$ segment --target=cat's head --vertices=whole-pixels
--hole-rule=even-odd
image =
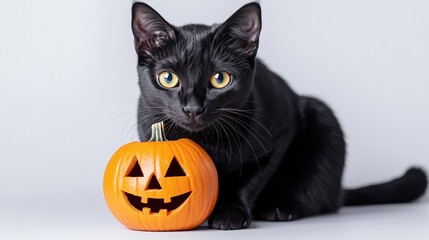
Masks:
[[[243,6],[223,23],[210,26],[193,24],[177,27],[170,24],[153,9],[144,3],[134,3],[132,9],[132,27],[138,60],[139,85],[141,90],[141,104],[145,104],[145,114],[151,114],[156,113],[185,129],[191,131],[198,131],[208,127],[216,121],[222,113],[222,109],[237,109],[246,103],[253,85],[255,62],[261,28],[261,11],[258,3],[251,3]]]

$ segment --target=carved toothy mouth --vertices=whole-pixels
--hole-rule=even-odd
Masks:
[[[148,198],[147,203],[143,203],[141,197],[137,196],[134,195],[123,191],[128,201],[132,206],[138,210],[143,211],[144,208],[148,208],[150,209],[150,213],[154,212],[155,213],[159,213],[160,210],[165,209],[167,210],[167,212],[171,211],[177,208],[184,203],[186,199],[190,196],[191,192],[191,191],[183,194],[172,197],[171,196],[171,201],[167,203],[165,203],[163,198]]]

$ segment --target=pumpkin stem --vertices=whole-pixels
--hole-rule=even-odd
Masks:
[[[152,133],[151,137],[149,141],[168,141],[168,140],[165,135],[164,127],[164,123],[162,121],[157,123],[152,124],[151,128],[152,132]]]

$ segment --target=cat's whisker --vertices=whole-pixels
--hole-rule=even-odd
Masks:
[[[153,122],[148,123],[150,124],[144,124],[147,125],[147,129],[145,133],[145,135],[148,135],[150,133],[151,129],[151,125],[154,123],[164,121],[168,119],[168,117],[162,116],[157,116],[156,114],[152,116],[149,120],[153,120]]]
[[[201,132],[206,142],[208,141],[207,137],[204,130],[201,131]]]
[[[225,149],[224,144],[224,137],[223,136],[225,135],[221,134],[220,135],[221,145],[221,149]],[[220,126],[222,131],[223,126],[221,125]]]
[[[264,125],[254,118],[247,115],[243,113],[231,111],[232,110],[220,110],[222,111],[227,112],[232,114],[236,114],[247,118],[252,121],[253,121],[263,128],[269,135],[270,136],[272,136],[271,132],[267,129]],[[219,110],[221,109],[217,109]]]
[[[224,115],[224,117],[227,117],[241,126],[252,135],[262,148],[263,149],[265,153],[269,153],[264,145],[256,135],[252,133],[252,131],[239,121],[243,121],[237,118],[231,117],[233,116]],[[267,143],[269,142],[264,138],[262,137],[263,140]],[[255,132],[257,133],[256,129]],[[252,127],[249,125],[248,125],[248,126]],[[253,126],[252,128],[254,129]]]
[[[167,121],[166,119],[165,126],[165,131],[166,135],[170,135],[169,134],[171,131],[170,137],[171,135],[174,139],[173,133],[174,133],[172,130],[174,126],[173,122],[172,124],[169,118]]]
[[[258,159],[257,155],[252,145],[249,140],[244,133],[240,130],[239,129],[233,122],[227,121],[229,120],[223,117],[220,117],[219,120],[222,120],[238,133],[248,144],[254,156],[257,163],[259,169],[261,170]],[[242,173],[242,167],[241,165],[240,174]],[[242,163],[241,164],[242,166]]]
[[[235,133],[236,134],[232,135],[239,151],[239,157],[241,162],[243,161],[242,158],[242,143],[239,139],[239,136]],[[231,132],[233,131],[229,130],[227,130]]]
[[[173,128],[172,126],[171,136],[175,136],[174,137],[176,136],[178,126],[176,124],[172,123]]]
[[[162,112],[160,112],[153,114],[152,112],[148,111],[146,109],[144,110],[140,110],[138,113],[142,118],[136,122],[128,132],[127,135],[128,137],[129,132],[133,129],[134,129],[134,133],[132,134],[131,138],[134,138],[135,133],[136,135],[137,129],[136,127],[137,125],[142,126],[147,126],[147,128],[145,134],[147,135],[148,133],[151,129],[151,124],[152,124],[162,119],[160,118],[165,116],[164,115]]]
[[[240,140],[239,142],[239,137],[235,131],[233,131],[227,127],[225,127],[225,130],[229,133],[230,133],[236,145],[239,152],[239,156],[241,163],[242,161],[242,148]],[[220,126],[222,124],[217,119],[216,122],[219,122]],[[230,150],[231,152],[232,150],[232,144]],[[230,154],[231,158],[232,156],[232,151]],[[232,158],[228,159],[231,160],[231,159]]]
[[[219,138],[221,135],[220,131],[218,129],[218,122],[216,119],[214,127],[216,134],[217,138],[216,139],[217,143],[216,145],[220,144],[219,143]]]
[[[134,130],[137,130],[138,132],[138,126],[147,126],[146,122],[147,124],[149,120],[148,118],[143,118],[139,120],[136,124],[137,125]]]
[[[145,126],[148,126],[145,132],[146,136],[151,129],[151,124],[155,123],[156,122],[164,121],[166,125],[169,120],[171,120],[165,115],[171,114],[169,115],[174,114],[172,111],[165,109],[162,107],[152,107],[144,106],[146,107],[138,112],[138,114],[143,117],[142,118],[137,124]],[[153,109],[154,110],[159,110],[154,113]]]
[[[136,117],[134,116],[132,117],[130,117],[125,123],[122,128],[121,133],[121,142],[124,142],[124,139],[126,139],[128,135],[128,134],[131,130],[133,128],[137,125]],[[131,124],[131,125],[128,129],[126,134],[124,135],[125,128],[126,128],[128,124],[129,126],[130,121],[132,121],[132,120],[136,121],[135,123]]]
[[[165,125],[165,129],[166,133],[168,136],[167,138],[173,140],[180,138],[182,137],[176,137],[177,129],[176,131],[177,125],[169,118],[167,116],[165,120],[163,120]]]
[[[240,136],[241,138],[246,140],[246,138],[238,129],[234,124],[231,123],[230,124],[228,120],[223,118],[224,117],[220,117],[219,120],[221,120],[227,124],[230,128],[229,129],[236,134],[236,135],[240,140]],[[242,157],[240,157],[240,176],[242,175],[243,161]],[[249,141],[248,143],[249,145],[252,150],[254,149],[252,147]]]
[[[257,112],[259,112],[265,109],[256,109],[252,110],[246,109],[242,109],[224,108],[217,109],[226,112],[233,113],[250,114],[245,116],[250,117],[252,117],[248,115],[256,116],[264,118],[267,118],[267,116],[256,113]]]
[[[245,127],[246,126],[247,126],[253,130],[255,134],[257,134],[264,142],[268,144],[269,142],[256,128],[249,123],[237,117],[232,116],[227,114],[224,114],[224,116],[230,118],[234,121],[236,121],[240,122],[243,127],[250,132],[250,130]],[[244,124],[245,126],[243,126]]]
[[[228,156],[229,158],[228,163],[230,163],[232,156],[232,144],[230,140],[230,138],[227,131],[225,129],[220,122],[219,125],[225,134],[228,140],[229,144],[229,156]],[[222,134],[221,137],[222,139]]]
[[[217,110],[228,111],[240,112],[247,113],[252,113],[250,114],[266,118],[266,116],[258,114],[254,113],[257,112],[258,112],[265,109],[261,108],[257,109],[243,109],[227,108],[220,108]]]

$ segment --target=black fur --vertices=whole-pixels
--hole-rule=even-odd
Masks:
[[[344,205],[348,206],[361,205],[385,204],[388,203],[403,203],[412,201],[422,195],[423,195],[426,190],[427,184],[427,176],[420,168],[409,168],[403,176],[388,182],[369,186],[351,190],[345,190],[345,194]]]
[[[149,140],[150,124],[163,120],[166,124],[167,138],[174,139],[188,137],[199,143],[212,157],[219,173],[220,190],[217,205],[209,220],[209,227],[219,229],[239,229],[249,227],[253,218],[276,221],[288,221],[316,214],[335,212],[343,205],[344,195],[341,185],[346,149],[343,133],[338,122],[331,109],[319,99],[297,95],[285,82],[256,58],[261,27],[261,13],[259,4],[251,3],[242,7],[223,24],[210,26],[193,24],[180,27],[171,26],[154,10],[144,3],[134,3],[132,10],[132,26],[138,58],[138,70],[141,93],[138,109],[138,131],[142,141]],[[354,190],[345,191],[345,203],[353,205],[412,201],[422,194],[426,188],[426,176],[421,170],[412,169],[402,178],[387,184]],[[180,86],[167,90],[158,84],[157,75],[163,71],[172,71],[180,78]],[[219,71],[225,71],[232,75],[232,83],[223,89],[215,89],[209,85],[210,76]],[[185,109],[195,109],[192,115]]]

